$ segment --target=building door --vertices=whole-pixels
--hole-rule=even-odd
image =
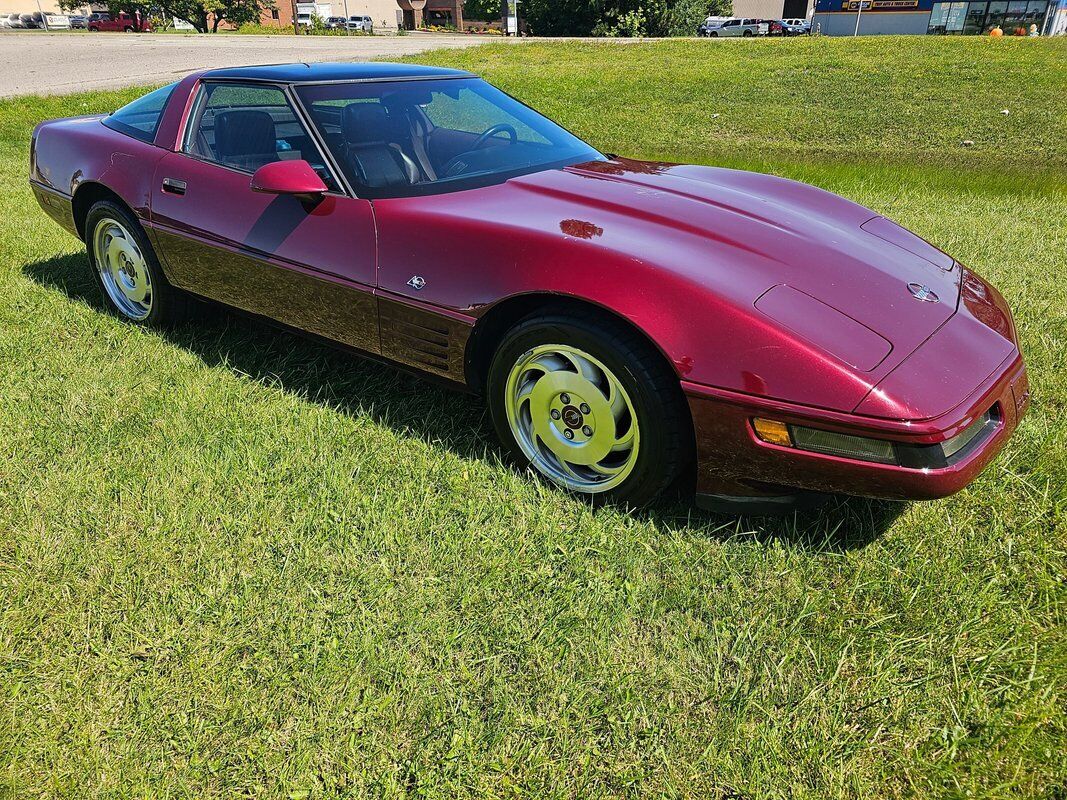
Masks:
[[[806,19],[808,15],[808,0],[785,0],[782,15],[783,19]]]

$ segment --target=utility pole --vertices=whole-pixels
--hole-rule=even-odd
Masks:
[[[293,20],[294,34],[299,36],[300,32],[298,18],[297,4],[297,0],[291,0],[292,18]]]
[[[40,0],[37,0],[37,4],[38,10],[41,16],[42,25],[45,31],[49,30],[48,26],[48,22],[46,17],[42,9],[41,5]]]
[[[858,35],[859,30],[862,11],[864,0],[858,0],[857,16],[856,20],[856,24],[854,33],[854,37]]]

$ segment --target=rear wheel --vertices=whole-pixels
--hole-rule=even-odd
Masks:
[[[653,500],[679,477],[691,457],[692,441],[691,425],[678,382],[660,354],[632,330],[610,319],[584,319],[562,315],[537,315],[522,321],[506,334],[493,359],[487,388],[490,410],[497,433],[514,458],[565,489],[593,500],[640,506]]]
[[[138,221],[127,209],[112,201],[99,201],[90,208],[85,220],[86,246],[98,285],[110,310],[131,322],[149,325],[161,325],[177,321],[186,315],[188,308],[188,296],[167,282],[149,241]]]
[[[750,37],[753,35],[752,31],[747,30],[743,32],[743,36],[746,37]]]

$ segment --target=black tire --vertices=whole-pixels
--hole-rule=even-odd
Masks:
[[[717,32],[713,31],[709,32],[708,36],[712,38],[718,38],[719,34]]]
[[[690,414],[676,375],[660,354],[641,336],[625,325],[608,317],[578,317],[571,313],[537,313],[521,321],[506,333],[496,350],[489,369],[486,391],[491,417],[498,436],[511,457],[522,466],[531,467],[543,477],[597,504],[605,502],[638,507],[652,502],[687,472],[694,458],[694,440]],[[545,345],[562,345],[584,351],[607,367],[630,398],[640,433],[635,462],[628,476],[618,485],[605,491],[583,491],[562,484],[531,461],[519,444],[509,422],[506,401],[508,379],[513,367],[533,349]]]
[[[749,37],[753,36],[753,32],[751,31],[747,31],[747,30],[742,33],[743,37]]]
[[[86,216],[84,228],[86,248],[93,274],[105,304],[110,312],[129,322],[147,326],[168,326],[188,318],[193,303],[192,298],[184,292],[170,285],[165,276],[150,242],[138,220],[127,208],[113,201],[103,200],[93,204]],[[151,304],[146,316],[139,318],[127,313],[110,295],[98,266],[98,255],[95,250],[97,227],[107,220],[118,222],[129,232],[144,259],[144,264],[150,279],[151,291]]]

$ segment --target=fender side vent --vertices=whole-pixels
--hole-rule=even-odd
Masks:
[[[459,381],[464,381],[464,350],[470,327],[462,322],[427,311],[404,305],[396,301],[380,298],[379,311],[380,315],[382,354],[390,359]]]

